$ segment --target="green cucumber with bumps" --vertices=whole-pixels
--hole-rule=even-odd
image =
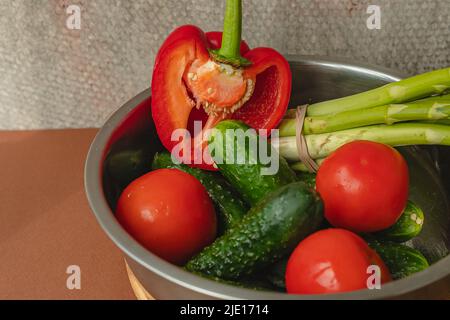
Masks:
[[[203,274],[193,272],[194,274],[219,283],[237,287],[258,291],[272,291],[275,289],[271,282],[263,277],[256,277],[252,275],[233,280],[225,280],[217,277],[211,276],[206,276]]]
[[[213,130],[209,140],[209,147],[217,166],[220,170],[222,174],[241,195],[246,202],[252,206],[254,205],[270,192],[297,180],[295,173],[289,166],[285,159],[279,156],[277,152],[271,147],[269,142],[267,142],[267,150],[270,155],[277,157],[279,165],[275,174],[262,175],[262,171],[270,169],[270,163],[264,165],[257,154],[260,150],[252,153],[246,142],[252,139],[260,146],[261,139],[267,139],[259,135],[254,131],[246,131],[252,129],[242,122],[231,120],[226,120],[219,123]],[[242,133],[247,133],[248,139],[238,139],[235,135],[231,136],[227,135],[227,131],[236,133],[240,131]],[[230,154],[233,151],[232,157],[227,156],[227,150]],[[242,158],[246,161],[237,161]]]
[[[153,170],[165,168],[172,168],[180,170],[192,175],[200,181],[205,188],[218,209],[218,215],[219,229],[220,233],[224,232],[241,221],[243,217],[248,211],[247,205],[240,199],[240,197],[225,179],[220,174],[195,168],[190,167],[184,164],[175,164],[172,160],[170,153],[166,152],[156,153],[153,160],[152,167]]]
[[[376,251],[382,259],[388,268],[393,279],[395,280],[400,279],[424,270],[429,267],[429,263],[422,253],[417,250],[402,244],[391,242],[380,242],[376,240],[370,240],[368,243],[370,247]]]
[[[290,257],[286,257],[272,265],[266,270],[265,271],[267,281],[272,284],[272,286],[278,290],[279,291],[286,292],[285,276],[287,265],[289,258]]]
[[[129,185],[135,179],[150,171],[150,164],[151,158],[147,149],[139,145],[138,147],[125,149],[108,155],[105,162],[107,172],[112,179],[123,188]]]
[[[300,172],[302,173],[297,173],[297,178],[298,180],[303,182],[311,188],[314,189],[316,189],[316,174],[310,173],[306,173]]]
[[[422,210],[416,205],[409,200],[405,209],[399,219],[394,225],[387,229],[373,234],[377,239],[384,241],[405,242],[410,240],[418,235],[421,231],[423,226],[424,220],[424,214]]]
[[[226,233],[188,262],[185,268],[190,271],[210,277],[215,277],[227,280],[236,280],[243,276],[249,275],[277,261],[291,252],[300,241],[310,234],[316,231],[323,222],[323,204],[316,192],[301,182],[297,182],[286,185],[271,193],[250,210],[238,225],[232,228]]]

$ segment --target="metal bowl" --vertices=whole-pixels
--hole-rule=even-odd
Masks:
[[[348,293],[325,295],[288,295],[283,293],[256,291],[226,285],[211,281],[192,274],[159,258],[137,243],[117,222],[113,213],[117,198],[123,187],[114,182],[106,169],[105,160],[110,156],[128,149],[141,148],[150,162],[154,153],[162,149],[155,131],[150,111],[151,101],[150,90],[146,90],[129,101],[111,116],[99,132],[93,142],[87,157],[85,172],[85,188],[90,205],[98,221],[106,233],[123,252],[129,265],[143,286],[157,299],[338,299],[378,299],[404,297],[435,297],[439,293],[450,293],[450,241],[449,237],[450,223],[449,204],[450,192],[450,148],[432,147],[406,147],[400,149],[409,163],[411,179],[411,198],[424,209],[426,217],[423,233],[410,244],[421,250],[432,263],[429,268],[404,279],[386,284],[379,290],[361,290]],[[293,91],[291,99],[291,106],[335,98],[367,90],[402,78],[402,75],[394,71],[336,59],[298,56],[289,57],[293,75]]]

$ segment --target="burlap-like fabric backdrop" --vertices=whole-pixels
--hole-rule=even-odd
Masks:
[[[124,102],[149,86],[154,56],[160,44],[174,27],[188,23],[195,24],[206,30],[221,30],[224,0],[12,0],[0,0],[0,129],[83,127],[100,126],[107,116]],[[412,74],[450,65],[450,0],[244,0],[244,36],[251,46],[271,46],[286,54],[303,54],[337,56],[397,69]],[[81,8],[81,31],[66,29],[66,6],[77,3]],[[366,26],[368,4],[380,5],[382,14],[381,30],[369,30]]]

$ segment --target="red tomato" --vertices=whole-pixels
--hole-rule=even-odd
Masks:
[[[216,236],[216,217],[213,205],[203,185],[195,177],[176,169],[161,169],[149,173],[133,181],[123,192],[119,198],[116,213],[117,218],[122,225],[136,240],[153,253],[175,264],[182,265],[194,255],[214,240]]]
[[[287,265],[286,274],[286,282],[287,292],[293,294],[316,294],[345,292],[367,288],[367,283],[370,277],[374,272],[367,268],[372,265],[377,265],[380,269],[380,283],[384,283],[390,281],[389,271],[381,259],[376,252],[369,248],[365,241],[355,234],[349,231],[342,229],[329,229],[316,232],[305,239],[299,244],[290,257]]]
[[[345,228],[357,232],[373,232],[385,229],[394,224],[401,215],[406,205],[408,194],[408,186],[409,180],[407,164],[398,151],[391,147],[383,144],[367,141],[354,141],[339,148],[323,162],[317,174],[316,187],[323,200],[326,218],[333,226]]]

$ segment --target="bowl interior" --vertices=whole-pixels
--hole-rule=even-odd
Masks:
[[[449,202],[450,196],[450,148],[429,146],[427,147],[404,147],[398,148],[405,157],[408,163],[410,171],[410,199],[417,203],[423,210],[425,214],[425,220],[423,232],[410,243],[424,253],[432,264],[448,255],[450,248],[449,232],[450,228]],[[149,91],[146,91],[134,105],[128,104],[125,117],[119,120],[117,124],[109,123],[116,126],[106,146],[102,171],[102,182],[104,194],[112,213],[119,195],[128,182],[150,170],[150,166],[154,153],[163,150],[156,133],[150,112],[151,102]],[[309,60],[295,59],[291,64],[293,76],[293,91],[291,99],[291,108],[301,104],[326,100],[352,94],[380,86],[389,82],[397,80],[402,76],[379,68],[375,69],[360,65],[357,66],[329,60]],[[124,166],[120,159],[135,157],[136,161]]]

